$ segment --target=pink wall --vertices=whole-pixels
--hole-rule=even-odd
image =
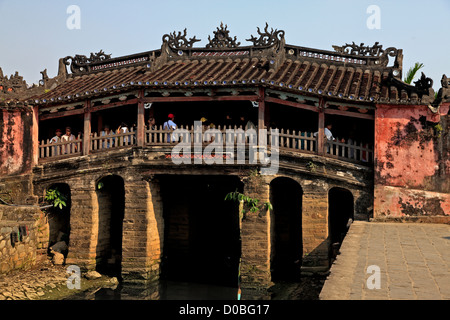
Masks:
[[[32,123],[32,112],[18,109],[19,110],[0,110],[0,176],[28,173],[31,171],[32,151],[32,141],[31,137]]]
[[[438,142],[441,138],[434,127],[448,111],[448,105],[440,108],[440,114],[433,114],[427,106],[389,105],[378,105],[375,118],[375,193],[374,216],[385,215],[398,216],[423,214],[428,215],[450,215],[450,199],[448,190],[444,190],[439,182],[449,177],[447,167],[446,177],[442,177],[440,166],[444,160],[448,161],[448,154],[444,154],[438,146]]]

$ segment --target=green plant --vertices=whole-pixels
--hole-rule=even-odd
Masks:
[[[60,192],[56,187],[55,189],[51,189],[47,190],[45,198],[45,200],[53,204],[54,207],[58,207],[61,209],[67,205],[66,200],[67,202],[67,197]]]
[[[422,63],[416,62],[414,66],[409,69],[404,80],[405,83],[411,84],[412,80],[414,79],[415,75],[418,71],[419,70],[424,67],[424,64]]]
[[[312,171],[313,172],[315,172],[317,168],[317,165],[310,161],[306,164],[306,167]]]
[[[242,209],[242,213],[246,213],[247,212],[246,208],[247,208],[249,212],[255,213],[259,211],[261,209],[259,206],[259,199],[252,198],[245,195],[241,193],[236,190],[236,191],[228,193],[225,198],[225,201],[228,201],[243,202],[245,206],[243,210]],[[272,210],[273,208],[270,202],[265,202],[263,206],[267,210]]]
[[[435,131],[437,136],[440,137],[441,134],[443,130],[442,126],[439,123],[435,125],[434,128]]]

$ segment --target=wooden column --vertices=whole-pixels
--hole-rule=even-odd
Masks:
[[[88,155],[90,151],[91,141],[91,111],[90,106],[91,108],[91,104],[90,100],[86,100],[85,104],[84,117],[84,126],[83,141],[82,143],[83,147],[82,154],[84,155]]]
[[[259,130],[264,129],[265,129],[265,99],[264,101],[265,96],[265,92],[264,88],[259,88],[259,90],[258,97],[259,95],[258,102],[259,103],[258,112],[258,140],[260,147],[261,145],[263,146],[267,145],[266,141],[267,135],[261,135],[262,131]]]
[[[139,94],[138,103],[137,124],[137,131],[136,135],[137,141],[137,146],[139,147],[143,147],[145,143],[145,111],[143,97],[144,99],[144,91],[140,90]]]
[[[38,106],[34,106],[33,108],[33,112],[32,133],[32,139],[33,143],[32,146],[32,166],[37,165],[39,160],[39,111]]]
[[[324,106],[325,104],[323,99],[320,99],[319,103],[318,124],[318,148],[317,150],[319,155],[324,155],[324,149],[325,145],[324,136],[325,119]]]

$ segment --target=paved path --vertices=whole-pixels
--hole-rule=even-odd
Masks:
[[[320,300],[450,300],[450,225],[443,224],[388,223],[366,222],[355,221],[352,225],[342,244],[339,255],[333,265],[330,274],[325,283],[320,295]],[[380,278],[378,290],[376,279],[377,273],[376,269],[367,271],[369,266],[378,266]]]

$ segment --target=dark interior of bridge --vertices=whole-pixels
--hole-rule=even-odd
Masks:
[[[281,177],[274,179],[271,183],[271,201],[273,208],[273,214],[270,221],[273,221],[272,234],[271,271],[272,281],[294,281],[299,280],[302,257],[302,190],[299,184],[295,181],[288,178]]]
[[[329,211],[328,215],[329,223],[329,237],[332,248],[329,252],[333,255],[336,255],[336,250],[338,250],[348,230],[349,219],[354,219],[354,209],[353,196],[351,192],[342,188],[332,188],[329,192]]]
[[[225,196],[229,193],[242,188],[240,180],[236,177],[201,175],[177,176],[166,175],[160,177],[163,206],[163,213],[165,224],[163,257],[161,269],[161,276],[163,280],[210,284],[237,288],[238,282],[239,261],[241,253],[238,204],[230,201],[225,201]]]
[[[98,241],[96,250],[97,254],[97,264],[96,269],[101,273],[113,275],[119,277],[121,273],[122,239],[122,228],[124,216],[125,199],[124,198],[124,183],[122,177],[112,175],[102,178],[97,184],[97,194],[99,215],[98,228]]]

